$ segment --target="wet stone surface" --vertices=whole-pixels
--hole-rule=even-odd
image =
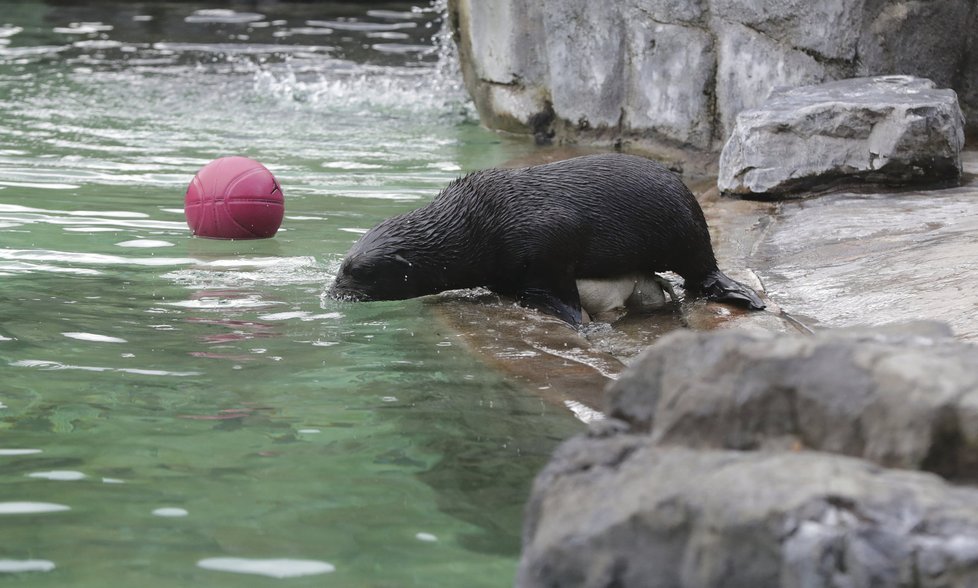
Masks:
[[[978,152],[966,151],[963,155],[964,181],[960,187],[936,190],[889,193],[837,193],[799,202],[783,202],[766,224],[746,263],[759,275],[769,296],[785,309],[811,326],[826,327],[879,324],[916,319],[933,319],[948,322],[960,340],[978,342],[978,237]]]

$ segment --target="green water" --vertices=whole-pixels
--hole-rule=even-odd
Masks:
[[[387,216],[419,206],[463,171],[496,165],[533,147],[486,132],[473,121],[457,83],[430,48],[438,14],[401,3],[242,3],[88,2],[83,6],[0,1],[0,584],[39,586],[467,586],[510,586],[518,555],[521,511],[533,476],[558,441],[578,429],[578,424],[464,352],[454,337],[420,301],[345,305],[322,297],[343,253],[362,231]],[[283,228],[271,241],[229,242],[192,239],[183,220],[182,194],[194,172],[211,159],[228,154],[248,155],[265,163],[283,183],[287,208]],[[313,560],[324,574],[281,579],[251,574],[240,560],[225,571],[205,569],[200,562],[220,558]],[[277,567],[279,573],[309,572],[291,560]],[[236,13],[194,12],[219,7]],[[42,503],[62,506],[42,513]]]

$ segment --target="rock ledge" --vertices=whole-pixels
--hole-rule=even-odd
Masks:
[[[870,184],[896,186],[957,182],[961,172],[961,153],[964,143],[964,120],[954,91],[936,88],[930,80],[908,76],[879,76],[844,80],[776,91],[759,107],[741,112],[721,155],[718,186],[723,193],[767,198],[821,189],[838,185]]]

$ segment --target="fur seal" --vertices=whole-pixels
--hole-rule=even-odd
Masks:
[[[674,271],[684,279],[686,292],[759,310],[765,305],[753,290],[725,276],[717,266],[705,217],[696,199],[676,174],[650,159],[620,154],[590,155],[521,169],[490,169],[474,172],[452,182],[429,204],[413,211],[385,220],[363,235],[347,253],[328,295],[355,300],[388,300],[405,299],[449,290],[483,286],[577,325],[582,322],[581,305],[576,280],[618,278],[636,272]]]

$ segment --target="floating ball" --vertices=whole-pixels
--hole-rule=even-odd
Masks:
[[[257,161],[245,157],[233,156],[216,159],[199,170],[189,185],[185,197],[185,214],[189,227],[195,236],[219,239],[258,239],[273,237],[280,226],[284,216],[284,197],[281,187],[270,171]]]

